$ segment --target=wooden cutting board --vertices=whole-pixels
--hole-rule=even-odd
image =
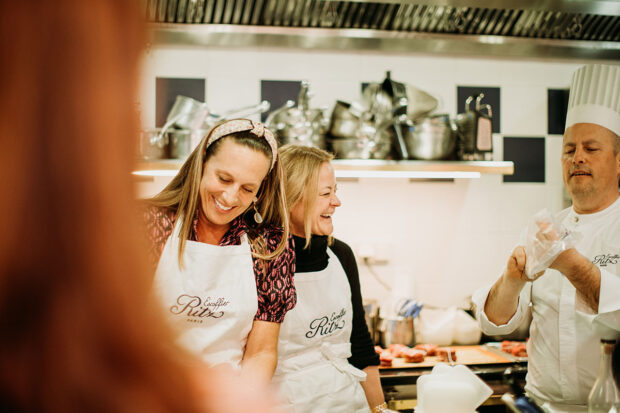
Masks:
[[[455,364],[471,365],[478,364],[496,364],[513,363],[514,360],[495,353],[488,350],[481,346],[478,345],[474,346],[451,346],[450,348],[455,349],[457,359]],[[387,367],[381,366],[380,369],[417,368],[431,368],[441,361],[438,357],[435,356],[431,357],[426,357],[424,361],[420,363],[406,363],[403,358],[396,358],[394,359],[391,367]]]

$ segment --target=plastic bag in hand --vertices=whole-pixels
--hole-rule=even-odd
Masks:
[[[543,209],[534,215],[533,220],[528,224],[526,243],[526,258],[525,275],[530,280],[534,280],[543,273],[554,261],[560,253],[567,249],[574,247],[577,240],[575,235],[558,224],[547,209]]]

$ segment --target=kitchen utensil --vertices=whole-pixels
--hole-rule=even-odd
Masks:
[[[209,114],[209,110],[206,104],[197,100],[181,95],[177,95],[174,103],[168,114],[166,121],[159,134],[153,138],[154,143],[161,145],[164,138],[164,134],[173,126],[184,129],[199,129],[203,124]]]
[[[167,158],[168,139],[167,135],[160,138],[161,129],[156,128],[154,129],[141,130],[140,135],[138,153],[139,158],[145,160],[157,160]]]
[[[382,84],[378,83],[369,83],[364,90],[362,94],[362,102],[365,106],[369,115],[368,118],[372,118],[379,122],[381,122],[387,119],[391,118],[392,108],[393,104],[391,95],[383,89]]]
[[[457,136],[447,113],[426,118],[421,119],[406,128],[406,132],[404,138],[411,159],[436,160],[450,158],[455,152]]]
[[[220,114],[211,114],[206,118],[202,128],[206,129],[210,129],[218,123],[222,121],[227,119],[238,118],[242,118],[247,117],[254,114],[259,114],[269,110],[270,108],[270,102],[265,100],[264,100],[257,104],[229,110]]]
[[[421,117],[426,116],[438,107],[438,100],[429,94],[409,84],[395,81],[391,78],[391,72],[387,70],[385,79],[381,84],[381,90],[391,97],[392,101],[392,107],[399,107],[393,114],[394,116],[405,115],[411,120],[415,120]],[[406,105],[398,105],[402,99],[406,99]]]
[[[413,320],[411,317],[397,317],[388,319],[379,318],[379,328],[381,345],[385,348],[392,344],[403,344],[409,346],[413,346],[415,343],[415,336]]]
[[[327,130],[328,122],[325,116],[323,109],[311,109],[309,106],[309,83],[303,80],[298,98],[298,103],[297,107],[291,99],[282,107],[271,113],[267,119],[266,124],[275,134],[280,144],[293,144],[325,148],[325,135]]]
[[[178,129],[171,129],[165,134],[169,142],[169,151],[170,158],[177,159],[185,159],[198,144],[203,137],[210,131],[206,129],[198,129],[194,130],[184,129],[176,130]]]
[[[469,96],[465,103],[465,113],[457,114],[455,122],[459,138],[458,153],[459,158],[466,160],[492,160],[492,110],[490,105],[486,104],[482,105],[481,101],[484,97],[483,92],[478,95]],[[475,98],[476,103],[475,108],[471,109],[471,104]]]
[[[406,112],[409,119],[414,121],[419,118],[427,115],[437,108],[438,104],[438,100],[434,97],[426,92],[410,84],[405,85],[408,103]]]
[[[406,109],[408,103],[407,99],[403,97],[399,100],[397,104],[393,109],[393,119],[390,126],[392,131],[394,130],[395,141],[394,146],[397,150],[398,154],[401,159],[409,159],[409,151],[407,147],[402,129],[402,125],[409,125],[410,123],[405,114],[398,115],[401,111],[402,107]]]
[[[392,100],[393,105],[397,105],[403,99],[408,100],[407,94],[406,87],[404,83],[397,82],[391,79],[391,71],[386,71],[386,77],[381,84],[382,89]],[[407,104],[403,105],[399,105],[399,112],[395,114],[396,116],[406,114],[407,110]]]
[[[360,125],[360,120],[363,109],[358,106],[343,101],[337,100],[333,109],[331,119],[329,131],[332,137],[348,139],[355,138],[358,129]]]
[[[391,143],[389,137],[382,135],[378,139],[368,138],[350,138],[328,139],[326,140],[327,144],[335,154],[337,158],[346,159],[385,159],[391,150]]]
[[[379,317],[379,308],[377,304],[376,300],[370,300],[364,299],[364,308],[365,320],[374,345],[379,343],[378,319]]]

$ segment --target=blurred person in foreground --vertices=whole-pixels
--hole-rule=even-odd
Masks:
[[[136,98],[139,57],[145,34],[133,2],[124,0],[0,1],[0,134],[3,144],[0,153],[0,191],[3,197],[0,218],[0,412],[226,412],[267,411],[265,396],[253,393],[236,379],[209,370],[174,346],[158,306],[151,302],[151,281],[134,214],[134,190],[130,173],[133,162],[133,151],[139,125],[133,102]]]
[[[346,243],[332,237],[333,227],[332,216],[341,203],[336,193],[336,181],[333,168],[330,162],[333,156],[324,150],[305,146],[285,145],[280,150],[286,181],[287,202],[290,212],[290,227],[295,244],[295,283],[297,291],[297,306],[287,314],[281,328],[278,346],[278,365],[274,378],[286,403],[296,412],[339,412],[343,413],[387,411],[379,376],[379,358],[376,352],[365,321],[358,269],[352,250]]]
[[[615,339],[620,330],[620,201],[618,188],[620,173],[620,66],[586,65],[577,70],[572,78],[566,127],[563,139],[561,160],[564,185],[572,201],[572,206],[556,214],[554,221],[575,238],[574,246],[556,249],[561,241],[546,223],[536,234],[536,245],[546,246],[537,250],[535,256],[526,256],[526,249],[523,245],[515,248],[501,277],[492,286],[477,291],[474,295],[478,318],[485,333],[492,335],[507,334],[517,328],[531,305],[532,318],[527,349],[529,360],[525,388],[529,396],[556,412],[585,412],[588,395],[597,375],[599,363],[599,338]],[[527,262],[550,254],[553,249],[559,251],[546,270],[526,274]]]

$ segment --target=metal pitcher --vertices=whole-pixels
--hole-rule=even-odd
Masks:
[[[379,319],[379,328],[381,340],[381,345],[385,348],[392,344],[403,344],[407,346],[415,346],[415,335],[413,317],[397,317],[390,319]]]

